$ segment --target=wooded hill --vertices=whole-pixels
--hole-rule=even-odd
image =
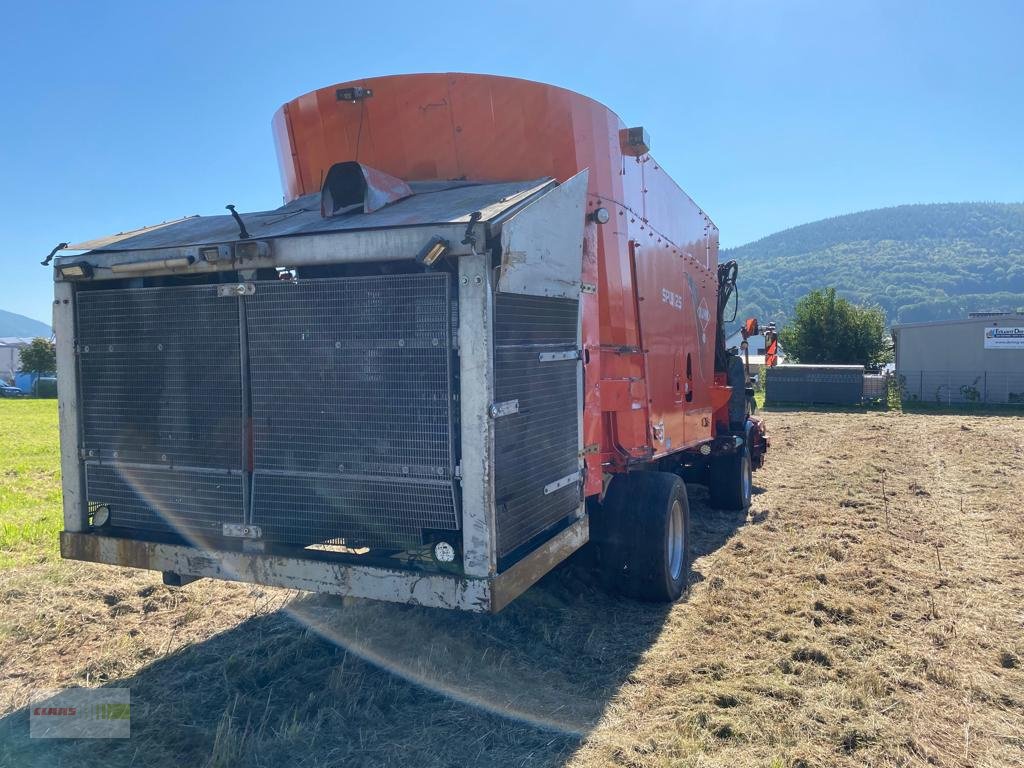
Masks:
[[[834,286],[840,295],[859,303],[873,303],[882,306],[890,323],[923,321],[964,317],[968,311],[1024,309],[1024,204],[976,203],[902,205],[830,218],[785,230],[737,248],[722,251],[720,260],[736,259],[740,264],[738,320],[752,316],[782,324],[791,317],[795,301],[813,289]]]

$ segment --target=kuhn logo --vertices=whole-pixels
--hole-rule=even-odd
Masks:
[[[667,304],[678,310],[681,310],[683,306],[683,296],[664,288],[661,290],[662,301]]]
[[[710,313],[706,301],[702,299],[697,311],[697,314],[701,325],[702,331],[706,329],[710,321]]]

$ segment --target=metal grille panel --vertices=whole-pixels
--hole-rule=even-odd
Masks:
[[[113,525],[143,531],[179,534],[191,540],[206,541],[221,534],[223,522],[243,523],[241,422],[242,400],[238,300],[216,297],[216,286],[81,291],[77,296],[78,326],[77,331],[81,389],[82,446],[89,458],[85,470],[89,503],[108,505]]]
[[[797,403],[821,403],[858,405],[862,402],[864,390],[864,367],[849,365],[786,365],[768,369],[766,375],[766,402],[770,404],[786,402]]]
[[[574,350],[577,343],[578,301],[501,293],[496,297],[494,334],[495,342],[494,373],[495,402],[518,399],[520,412],[498,418],[495,424],[495,465],[497,542],[499,558],[505,555],[573,513],[580,504],[580,486],[575,482],[546,495],[543,487],[578,471],[578,360],[540,361],[540,352]]]
[[[265,536],[305,544],[334,539],[354,540],[378,547],[418,545],[420,528],[457,529],[453,487],[451,355],[451,307],[449,277],[443,273],[395,276],[321,279],[286,283],[258,283],[255,294],[246,298],[252,399],[255,481],[252,521],[263,528]]]
[[[84,448],[104,457],[144,463],[172,463],[200,467],[241,468],[241,387],[238,300],[217,298],[215,286],[186,287],[83,291],[78,294],[78,339]]]
[[[205,543],[221,535],[223,522],[242,523],[242,475],[182,468],[148,467],[86,463],[87,495],[90,505],[105,504],[109,507],[112,526],[152,532],[178,534],[193,542]]]
[[[305,545],[342,540],[347,544],[384,548],[419,546],[423,529],[453,529],[453,503],[451,483],[408,482],[321,475],[278,475],[257,472],[254,478],[255,523],[261,526],[263,537],[271,541]]]

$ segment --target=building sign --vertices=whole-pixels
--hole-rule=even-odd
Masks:
[[[984,336],[984,349],[1011,349],[1024,350],[1024,327],[989,327],[985,329]]]

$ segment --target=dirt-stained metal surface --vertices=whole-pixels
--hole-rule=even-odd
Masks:
[[[538,581],[546,574],[589,540],[589,529],[588,518],[580,520],[534,551],[527,557],[505,572],[494,581],[491,599],[493,612],[498,612]]]
[[[460,378],[462,519],[463,529],[463,563],[466,573],[478,577],[488,577],[496,572],[496,546],[493,484],[494,480],[494,446],[493,419],[488,415],[493,399],[493,297],[488,256],[482,255],[459,259],[459,306],[460,316],[458,333]]]
[[[463,578],[459,576],[336,563],[281,556],[222,551],[203,551],[191,547],[101,536],[96,534],[64,532],[60,535],[62,558],[176,573],[185,576],[244,582],[269,586],[433,607],[483,612],[492,610],[492,584],[486,579]]]

